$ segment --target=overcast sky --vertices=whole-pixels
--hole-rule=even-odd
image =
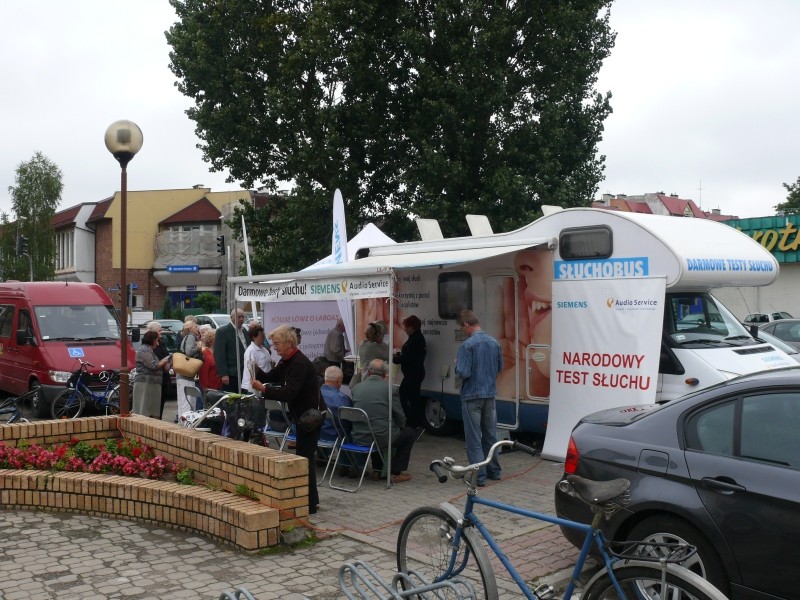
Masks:
[[[800,38],[795,31],[800,20],[800,0],[616,0],[612,6],[611,25],[618,34],[614,50],[602,69],[597,90],[612,92],[614,113],[607,119],[599,153],[607,155],[605,177],[597,193],[632,194],[662,191],[693,199],[706,210],[718,208],[724,213],[747,217],[773,214],[773,206],[787,198],[782,183],[794,183],[800,175],[800,75]],[[168,2],[152,0],[0,0],[0,79],[3,91],[0,99],[0,211],[10,211],[8,187],[14,185],[15,168],[39,150],[60,167],[65,185],[60,209],[109,197],[119,188],[119,166],[103,145],[106,127],[118,119],[131,119],[143,129],[144,147],[127,168],[130,190],[185,188],[199,183],[218,191],[238,189],[237,183],[225,183],[227,173],[210,173],[198,149],[193,123],[184,114],[191,103],[175,89],[164,34],[176,18]]]

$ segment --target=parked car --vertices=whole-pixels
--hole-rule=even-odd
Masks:
[[[758,313],[748,314],[743,321],[746,325],[753,324],[762,325],[774,321],[794,318],[788,312],[778,311],[779,312],[765,313]]]
[[[788,355],[800,364],[800,349],[790,345],[782,340],[769,333],[759,329],[754,336],[774,346]]]
[[[230,323],[230,314],[201,314],[196,316],[198,326],[208,324],[214,329]]]
[[[765,332],[774,336],[782,340],[795,348],[800,349],[800,319],[784,319],[763,325],[759,328],[761,332]]]
[[[699,552],[684,565],[705,577],[730,598],[798,598],[795,586],[796,542],[800,533],[800,366],[745,375],[661,405],[632,406],[610,409],[584,417],[571,433],[564,471],[599,481],[623,477],[631,480],[630,503],[603,524],[607,537],[618,540],[685,541],[697,547]],[[558,516],[590,522],[592,516],[587,506],[556,487],[555,505]],[[572,530],[562,530],[574,545],[580,545]]]
[[[154,319],[162,325],[162,331],[167,330],[177,334],[182,330],[183,326],[183,321],[176,319]]]

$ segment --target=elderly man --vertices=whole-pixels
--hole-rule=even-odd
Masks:
[[[389,396],[390,384],[387,378],[387,365],[382,359],[374,359],[368,364],[367,377],[353,390],[353,406],[364,410],[369,418],[372,429],[382,450],[385,451],[389,444]],[[391,435],[392,447],[397,450],[391,464],[393,484],[411,480],[411,476],[407,471],[412,447],[416,437],[416,432],[405,424],[405,416],[399,399],[393,403]],[[352,438],[355,443],[362,445],[370,445],[372,441],[366,424],[353,423]],[[373,479],[380,479],[380,472],[383,466],[378,455],[373,453]]]
[[[231,311],[231,322],[218,328],[215,338],[213,352],[218,374],[222,381],[224,392],[240,392],[240,381],[241,369],[244,365],[244,353],[250,342],[247,331],[243,328],[244,320],[244,313],[242,309],[235,309]]]
[[[342,406],[352,406],[352,401],[350,397],[345,394],[340,390],[343,380],[343,372],[338,366],[328,366],[324,373],[324,383],[320,389],[326,405],[333,414],[338,414],[338,409]],[[337,433],[335,427],[327,420],[322,427],[320,438],[327,441],[334,441],[337,437]]]

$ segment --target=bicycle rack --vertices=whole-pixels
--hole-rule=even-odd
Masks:
[[[424,599],[459,600],[476,599],[475,591],[471,583],[459,577],[436,583],[428,583],[415,570],[408,573],[397,573],[392,579],[391,583],[386,582],[369,563],[361,560],[343,564],[339,571],[339,588],[349,600],[395,600],[413,597]]]
[[[245,587],[241,586],[232,592],[224,592],[220,595],[219,600],[255,600],[254,596],[245,588]]]

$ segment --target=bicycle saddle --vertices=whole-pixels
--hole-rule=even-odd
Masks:
[[[205,401],[209,406],[213,404],[229,393],[224,391],[214,390],[208,390],[205,395]]]
[[[605,481],[595,481],[586,479],[576,475],[567,475],[567,481],[584,501],[590,504],[601,504],[617,497],[625,493],[630,488],[630,481],[626,479],[621,478]]]

